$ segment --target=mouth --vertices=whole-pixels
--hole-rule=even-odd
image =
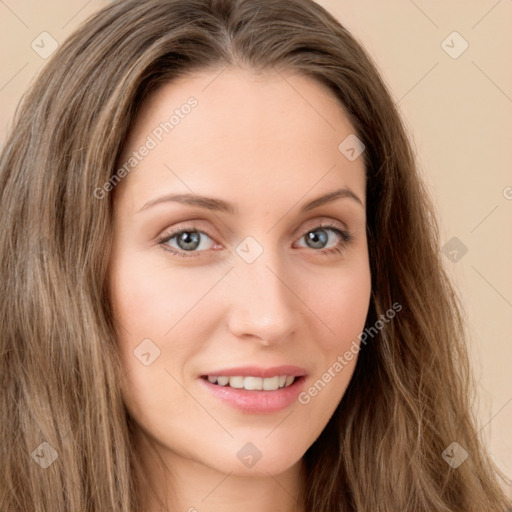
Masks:
[[[250,391],[276,391],[276,390],[289,387],[300,377],[292,375],[281,375],[272,377],[244,376],[229,376],[203,375],[202,378],[215,385],[239,389],[244,389]]]
[[[306,376],[281,376],[271,378],[261,378],[249,376],[223,376],[203,376],[199,380],[207,394],[246,414],[269,414],[278,412],[292,405],[297,401],[297,397],[304,387]],[[283,377],[285,377],[284,386],[278,387]],[[223,385],[217,381],[225,382],[227,377],[229,382]],[[264,382],[266,387],[271,389],[263,389]],[[209,382],[215,378],[216,382]]]

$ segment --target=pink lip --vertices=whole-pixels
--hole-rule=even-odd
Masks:
[[[305,369],[292,365],[281,365],[267,368],[252,366],[248,366],[226,369],[220,369],[215,371],[211,371],[201,376],[251,376],[265,378],[284,375],[289,376],[294,376],[298,377],[305,376],[307,373]]]
[[[278,389],[274,391],[252,390],[248,390],[219,385],[210,383],[206,378],[198,378],[199,382],[210,392],[215,396],[226,403],[248,414],[258,414],[273,413],[284,409],[296,401],[299,394],[304,386],[305,380],[305,376],[300,376],[288,387]],[[219,375],[242,375],[239,373],[233,372],[226,374],[224,369]],[[283,367],[279,367],[280,375],[290,375],[289,371],[282,371]],[[259,376],[253,369],[245,375]],[[272,377],[276,375],[274,369],[267,369],[267,373],[272,373]],[[286,367],[289,368],[297,368],[295,367]]]

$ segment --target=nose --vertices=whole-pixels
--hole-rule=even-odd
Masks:
[[[228,325],[230,332],[237,337],[244,338],[250,337],[258,340],[262,344],[267,346],[288,341],[296,330],[301,301],[297,297],[297,291],[293,289],[290,274],[286,272],[282,263],[275,257],[268,255],[270,251],[266,251],[255,261],[249,264],[241,259],[237,262],[230,276],[228,302],[229,302]]]

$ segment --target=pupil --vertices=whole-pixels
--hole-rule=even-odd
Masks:
[[[184,250],[189,250],[196,249],[199,244],[199,233],[195,232],[183,232],[178,238],[178,245]]]

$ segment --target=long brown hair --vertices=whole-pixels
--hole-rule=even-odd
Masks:
[[[402,310],[361,352],[347,392],[323,432],[305,454],[304,509],[309,512],[349,511],[502,512],[508,504],[477,433],[470,400],[474,392],[469,370],[461,302],[443,267],[434,208],[419,177],[409,139],[389,92],[362,46],[323,8],[309,0],[124,0],[112,3],[90,18],[57,50],[21,102],[0,160],[0,204],[4,228],[0,232],[0,272],[4,291],[0,305],[0,455],[0,509],[8,511],[142,511],[141,486],[145,485],[133,446],[131,424],[121,397],[120,384],[124,376],[118,354],[107,280],[112,233],[112,193],[101,199],[96,192],[115,175],[121,149],[141,102],[158,86],[195,70],[218,69],[228,65],[262,69],[292,69],[317,80],[336,94],[366,148],[364,154],[367,176],[367,228],[373,291],[366,325],[373,325],[392,303],[400,303]],[[458,468],[450,466],[441,454],[455,441],[470,455]]]

